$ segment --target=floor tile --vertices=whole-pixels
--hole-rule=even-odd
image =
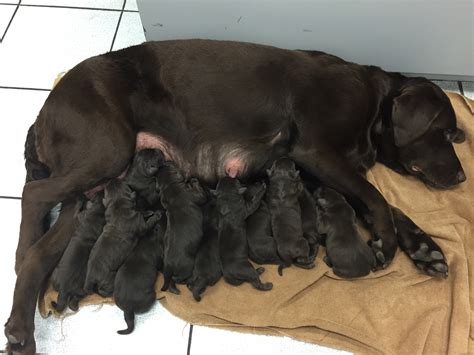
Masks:
[[[4,89],[0,89],[0,150],[2,153],[2,166],[7,167],[0,175],[0,195],[7,196],[21,196],[26,173],[24,165],[24,145],[28,128],[35,120],[41,108],[49,93],[40,91]]]
[[[20,7],[4,41],[0,46],[0,86],[10,86],[50,88],[58,73],[66,71],[81,61],[91,56],[107,52],[110,48],[120,13],[107,11],[66,9],[56,8]]]
[[[474,82],[472,81],[470,82],[462,82],[464,94],[467,97],[473,100],[474,100]]]
[[[126,0],[126,3],[125,10],[133,10],[138,11],[137,2],[137,0]]]
[[[115,50],[131,46],[132,45],[139,44],[146,41],[144,33],[142,24],[139,13],[128,13],[124,12],[122,18],[116,38],[114,44],[113,49]]]
[[[296,341],[287,337],[282,337],[258,335],[240,333],[198,326],[194,326],[193,329],[191,349],[191,355],[219,355],[223,354],[230,355],[239,355],[243,354],[250,355],[265,354],[280,355],[304,355],[325,354],[340,355],[349,353],[341,351],[303,342]]]
[[[0,5],[0,40],[3,35],[14,12],[17,6],[13,5]]]
[[[0,0],[0,3],[5,4],[18,4],[19,2],[19,0]]]
[[[116,9],[122,9],[123,3],[124,0],[23,0],[21,4],[34,5],[46,5],[59,6],[82,7],[93,8]]]
[[[458,83],[457,81],[432,81],[438,86],[445,91],[448,91],[460,93]]]

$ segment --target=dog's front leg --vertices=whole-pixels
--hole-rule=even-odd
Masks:
[[[24,261],[19,270],[15,286],[12,309],[10,316],[5,326],[5,332],[8,342],[8,350],[16,354],[34,354],[36,349],[34,337],[34,317],[37,299],[43,284],[58,262],[67,246],[73,233],[74,225],[74,215],[80,207],[80,203],[76,203],[75,200],[69,200],[63,204],[63,208],[55,225],[35,244],[27,251]]]
[[[312,143],[300,144],[295,145],[294,149],[289,155],[297,164],[316,177],[326,185],[353,199],[361,201],[367,208],[369,214],[373,222],[371,226],[373,237],[371,245],[377,260],[378,266],[383,268],[389,265],[395,254],[397,247],[397,240],[391,211],[389,205],[377,189],[355,171],[351,167],[344,158],[335,154],[333,150],[329,149],[319,149]]]
[[[400,247],[416,265],[420,269],[429,275],[446,277],[448,274],[448,267],[446,259],[441,249],[431,237],[422,230],[409,218],[399,209],[391,206],[395,225],[397,229],[397,234],[398,242]]]

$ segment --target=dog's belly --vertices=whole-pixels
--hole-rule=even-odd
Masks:
[[[184,172],[186,176],[198,177],[204,181],[212,183],[225,176],[229,176],[235,178],[242,178],[251,174],[263,166],[266,161],[271,157],[274,145],[282,141],[282,133],[278,132],[272,136],[263,138],[257,141],[252,140],[237,142],[217,143],[219,142],[207,142],[196,144],[191,144],[186,152],[172,145],[160,136],[146,132],[139,132],[136,141],[136,151],[149,148],[160,149],[164,154],[166,159],[175,162],[180,169]]]

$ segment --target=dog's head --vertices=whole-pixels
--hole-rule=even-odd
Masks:
[[[429,185],[438,188],[448,188],[467,180],[453,147],[453,143],[462,143],[465,139],[464,132],[456,126],[456,117],[452,106],[446,94],[438,87],[426,79],[420,78],[406,79],[397,96],[393,98],[391,113],[391,121],[393,133],[393,144],[396,151],[397,163],[401,165],[406,172],[417,177]]]
[[[221,215],[228,215],[233,211],[235,206],[243,205],[244,201],[243,195],[247,189],[241,185],[238,179],[229,177],[225,177],[220,179],[215,190],[210,190],[211,194],[215,195],[217,199],[216,207],[218,211]]]

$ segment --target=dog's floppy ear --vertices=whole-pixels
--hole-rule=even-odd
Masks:
[[[450,130],[448,129],[444,131],[445,136],[447,140],[448,141],[452,143],[463,143],[465,140],[465,132],[458,128],[455,129],[457,130]]]
[[[431,124],[438,115],[444,106],[435,100],[424,96],[418,95],[411,90],[407,90],[399,96],[394,98],[392,109],[392,120],[394,135],[394,142],[397,147],[405,146],[425,133],[429,128]]]

